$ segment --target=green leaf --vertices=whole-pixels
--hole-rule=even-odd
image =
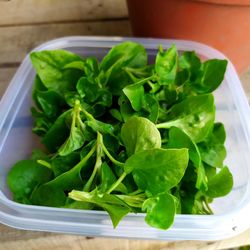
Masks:
[[[197,175],[196,186],[198,189],[207,190],[207,179],[204,168],[201,161],[201,156],[199,150],[197,146],[192,140],[189,136],[180,129],[176,127],[171,127],[169,131],[169,138],[167,146],[167,148],[187,148],[189,151],[189,157],[190,159],[193,163],[196,169]]]
[[[97,189],[91,192],[90,193],[81,191],[74,190],[69,193],[69,197],[77,201],[82,201],[96,204],[97,205],[107,211],[112,221],[114,228],[115,228],[123,217],[131,211],[131,210],[127,204],[120,199],[114,195],[98,193]]]
[[[224,125],[221,123],[215,123],[212,133],[202,142],[198,144],[199,150],[201,154],[202,160],[203,161],[207,164],[214,167],[219,167],[219,168],[223,167],[223,162],[226,156],[226,150],[224,144],[226,136]]]
[[[15,201],[23,203],[30,203],[30,197],[32,192],[40,185],[44,183],[49,181],[52,177],[52,171],[49,169],[37,163],[36,160],[21,160],[16,163],[11,169],[8,174],[7,179],[7,183],[9,187],[11,192],[13,193],[13,197]]]
[[[160,148],[161,146],[161,137],[159,132],[155,125],[152,122],[145,118],[139,117],[132,117],[126,121],[123,125],[121,129],[121,137],[126,148],[126,149],[128,156],[129,156],[137,152],[143,151],[144,150],[156,148]]]
[[[208,185],[208,189],[206,193],[209,197],[214,198],[221,197],[227,195],[231,190],[233,186],[233,177],[231,173],[228,168],[229,167],[223,167],[220,171],[220,172],[215,175],[209,180]]]
[[[152,149],[150,150],[146,150],[136,153],[129,157],[125,163],[125,171],[128,173],[132,172],[135,181],[140,190],[144,190],[154,195],[159,193],[168,191],[179,183],[185,172],[186,168],[188,164],[188,149]]]
[[[31,197],[32,203],[38,205],[42,205],[56,207],[64,206],[66,201],[67,195],[64,193],[70,191],[75,188],[80,189],[78,188],[83,188],[83,181],[81,175],[81,170],[85,168],[90,158],[95,151],[96,147],[93,147],[83,159],[71,169],[58,176],[52,180],[42,185],[33,192]]]
[[[74,152],[65,156],[60,156],[53,159],[52,158],[51,165],[51,169],[53,170],[55,177],[56,177],[68,171],[73,167],[80,161],[80,157],[79,153]]]
[[[144,202],[142,207],[142,211],[146,211],[147,213],[145,220],[150,226],[157,228],[166,230],[167,229],[173,224],[176,210],[175,206],[175,202],[173,196],[167,193],[163,193],[148,199]]]
[[[168,50],[164,52],[161,46],[156,57],[155,70],[159,77],[159,82],[162,86],[163,85],[173,84],[175,81],[177,71],[178,63],[178,53],[175,45],[172,45]]]
[[[124,94],[126,95],[129,100],[131,104],[131,105],[135,111],[140,111],[142,107],[142,105],[144,94],[144,89],[143,85],[139,82],[137,83],[133,83],[135,84],[128,85],[124,88],[123,89]]]
[[[192,86],[195,90],[198,93],[203,93],[201,94],[210,93],[213,91],[220,85],[223,80],[225,72],[226,72],[227,62],[226,60],[212,59],[203,63],[201,70],[197,78]]]
[[[120,122],[122,122],[122,117],[120,112],[118,111],[120,110],[114,109],[110,109],[109,112],[112,116]]]
[[[120,107],[120,112],[123,120],[126,121],[132,116],[136,114],[135,113],[128,98],[125,95],[121,95],[118,100],[118,103]]]
[[[81,71],[74,69],[63,69],[67,64],[76,61],[84,61],[81,57],[68,51],[62,50],[55,50],[53,51],[43,51],[31,52],[30,57],[31,61],[36,71],[43,83],[48,89],[57,92],[60,96],[67,90],[74,90],[77,81],[81,74]]]
[[[148,113],[145,117],[149,119],[151,122],[156,123],[157,119],[158,119],[159,111],[159,105],[158,101],[154,96],[154,95],[149,94],[145,94],[143,99],[142,106],[143,110],[144,110]]]
[[[168,112],[166,116],[166,122],[159,124],[157,124],[157,128],[170,128],[171,126],[175,126],[181,129],[196,143],[204,140],[210,131],[213,125],[215,117],[215,112],[214,99],[212,94],[205,94],[207,95],[191,96],[187,98],[181,102],[172,106],[172,107]]]
[[[67,117],[71,116],[72,110],[73,109],[70,109],[61,114],[54,123],[45,135],[42,140],[42,143],[47,147],[50,152],[54,152],[64,143],[68,136],[70,130],[69,129],[66,123],[66,121]]]
[[[179,66],[183,73],[184,72],[188,72],[190,82],[191,80],[192,82],[195,78],[196,80],[197,74],[198,74],[202,64],[201,63],[200,59],[194,51],[185,51],[180,57],[179,62]]]
[[[129,41],[127,41],[117,45],[113,47],[103,59],[100,65],[100,71],[105,73],[107,85],[110,91],[114,94],[120,94],[121,90],[128,84],[132,83],[129,77],[123,67],[139,68],[147,66],[147,54],[145,48],[141,45],[137,43]]]
[[[76,88],[78,92],[82,99],[83,98],[88,102],[92,102],[96,100],[96,94],[98,90],[98,85],[94,83],[90,82],[88,78],[84,76],[79,79],[77,83]]]
[[[113,135],[114,129],[114,127],[110,124],[106,123],[96,120],[89,120],[85,122],[87,125],[95,131],[98,132],[105,134],[108,134]]]
[[[110,188],[112,184],[116,182],[117,179],[115,175],[114,174],[111,169],[106,162],[104,162],[101,167],[101,182],[100,187],[99,187],[101,192],[104,193]],[[116,191],[124,193],[127,193],[127,189],[125,185],[121,183],[113,190]]]
[[[78,127],[74,127],[72,128],[71,129],[70,134],[66,141],[62,145],[58,150],[58,152],[60,156],[64,156],[69,154],[78,149],[82,147],[85,141],[84,135],[80,128],[76,128]]]

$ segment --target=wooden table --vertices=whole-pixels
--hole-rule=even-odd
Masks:
[[[34,47],[48,40],[64,36],[77,35],[85,35],[128,36],[131,34],[127,17],[127,12],[125,0],[16,0],[0,0],[0,97],[2,96],[12,77],[24,56]],[[140,250],[187,249],[223,249],[250,244],[250,230],[237,237],[221,241],[213,242],[186,241],[180,242],[169,242],[147,241],[119,239],[95,238],[48,233],[16,230],[0,224],[0,250],[24,250],[37,249],[41,250],[46,249],[69,249],[73,250],[84,249],[88,250],[95,249],[100,249],[121,250],[119,249],[133,250],[142,249]],[[250,70],[241,76],[247,93],[250,93]]]

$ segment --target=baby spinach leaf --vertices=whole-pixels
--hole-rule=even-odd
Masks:
[[[220,172],[213,176],[208,182],[208,189],[206,193],[209,197],[214,198],[224,196],[228,194],[231,190],[233,186],[233,177],[231,173],[228,168],[229,167],[223,167],[220,171]]]
[[[90,82],[88,78],[85,76],[84,76],[80,78],[77,83],[76,88],[80,96],[86,100],[88,102],[93,102],[96,98],[96,92],[98,91],[98,87],[97,84]]]
[[[193,162],[195,169],[196,167],[197,176],[196,185],[197,189],[199,189],[206,190],[207,188],[207,177],[206,177],[204,168],[201,161],[201,156],[199,150],[197,146],[192,140],[189,136],[180,129],[176,127],[171,127],[169,131],[169,138],[167,146],[167,148],[185,148],[189,149],[189,157],[192,162]]]
[[[77,201],[83,201],[91,203],[93,203],[107,211],[112,221],[114,228],[117,226],[120,221],[125,215],[131,211],[131,210],[127,204],[117,197],[115,195],[105,194],[99,193],[96,189],[91,192],[90,193],[81,191],[74,190],[69,193],[69,197]]]
[[[160,133],[156,127],[152,122],[145,118],[139,117],[131,117],[131,118],[127,120],[124,124],[121,129],[121,137],[126,148],[126,149],[128,156],[130,156],[135,153],[138,152],[148,149],[159,148],[161,147],[161,138]]]
[[[40,149],[33,149],[32,152],[30,159],[33,160],[38,160],[43,159],[41,160],[49,161],[49,157],[45,152]]]
[[[188,150],[183,148],[184,149],[159,149],[155,148],[155,149],[146,150],[136,153],[129,157],[125,163],[124,170],[128,173],[132,172],[135,181],[140,190],[144,190],[154,195],[167,191],[175,186],[179,183],[185,172],[186,168],[188,164]]]
[[[120,111],[116,109],[110,109],[109,112],[112,116],[120,122],[122,122],[122,117]]]
[[[146,211],[147,213],[146,215],[145,220],[150,226],[161,229],[167,229],[173,224],[176,211],[175,202],[173,196],[167,193],[162,193],[158,195],[148,199],[144,201],[142,208],[142,211]]]
[[[64,66],[69,63],[76,61],[82,61],[83,59],[79,56],[68,51],[62,50],[56,50],[54,51],[43,51],[31,52],[30,57],[31,61],[36,71],[43,83],[48,89],[56,92],[60,95],[67,90],[73,90],[78,79],[81,75],[81,71],[74,69],[64,69]]]
[[[34,125],[32,129],[33,132],[39,136],[43,137],[46,134],[53,124],[53,122],[43,113],[42,113],[35,108],[33,106],[31,109],[31,113],[34,121]]]
[[[201,69],[197,78],[192,86],[198,94],[199,93],[203,93],[201,94],[210,93],[216,89],[220,85],[223,80],[227,65],[227,61],[226,60],[212,59],[208,60],[203,63]]]
[[[35,189],[40,185],[51,180],[52,176],[52,171],[49,169],[37,163],[36,160],[21,160],[14,165],[9,172],[7,178],[7,183],[10,189],[13,194],[13,197],[15,201],[23,203],[30,203],[30,198],[31,194],[33,191]]]
[[[64,156],[69,154],[78,149],[82,147],[85,141],[84,135],[80,128],[74,127],[72,128],[71,129],[70,134],[66,141],[61,146],[58,150],[60,156]]]
[[[201,141],[205,139],[212,127],[214,122],[215,116],[215,112],[214,99],[211,94],[206,94],[208,95],[191,96],[187,98],[181,102],[172,106],[172,107],[168,112],[166,116],[166,122],[160,124],[156,124],[157,128],[170,128],[171,126],[175,126],[181,129],[196,143]]]
[[[215,123],[212,133],[202,142],[198,144],[199,150],[201,154],[202,160],[209,165],[213,166],[214,167],[223,167],[223,162],[226,156],[226,150],[224,146],[224,144],[226,136],[224,126],[222,123]]]
[[[114,131],[114,127],[110,124],[106,123],[96,120],[89,120],[85,122],[87,125],[95,131],[98,132],[105,134],[109,134],[112,135]]]
[[[147,64],[147,54],[145,48],[141,45],[134,42],[128,41],[117,45],[113,47],[103,59],[100,65],[100,70],[105,72],[107,81],[107,85],[110,91],[114,94],[119,94],[123,88],[127,85],[131,83],[131,81],[125,70],[122,68],[126,67],[137,68],[145,67]]]
[[[104,162],[101,167],[101,183],[99,188],[102,193],[105,193],[117,179],[115,175],[114,174],[111,169],[106,162]],[[115,188],[114,192],[115,191],[121,192],[123,193],[127,193],[127,189],[125,185],[121,183]]]
[[[200,69],[202,64],[199,58],[195,52],[193,51],[185,51],[180,57],[179,62],[180,70],[181,68],[182,72],[188,72],[188,78],[191,82],[195,80]]]
[[[65,156],[60,156],[53,159],[52,158],[51,165],[51,169],[53,170],[55,177],[56,177],[68,171],[80,161],[80,157],[79,153],[74,152]]]
[[[118,103],[120,107],[120,112],[123,120],[126,121],[132,116],[135,115],[134,111],[128,98],[124,95],[124,94],[120,96],[118,100]]]
[[[48,148],[50,152],[55,152],[67,138],[68,137],[69,129],[66,123],[66,118],[71,115],[72,111],[72,109],[66,111],[59,116],[51,127],[45,135],[42,140],[42,143]]]
[[[148,113],[145,117],[149,119],[151,122],[156,123],[158,118],[159,112],[159,104],[157,100],[154,96],[154,95],[149,94],[145,94],[143,100],[142,105],[142,109],[146,111]]]
[[[159,82],[161,85],[165,85],[172,84],[174,83],[177,71],[178,61],[178,53],[175,45],[172,45],[165,53],[162,47],[160,47],[158,53],[156,57],[155,68],[155,70],[159,77]]]
[[[83,60],[79,61],[78,59],[77,61],[73,61],[69,63],[68,63],[62,68],[67,69],[77,69],[83,71],[85,71],[86,66],[86,62]]]
[[[38,205],[55,206],[55,207],[60,206],[64,206],[66,201],[67,196],[65,195],[65,191],[70,191],[75,188],[82,188],[83,184],[82,178],[80,173],[82,169],[88,164],[88,161],[95,151],[96,147],[93,147],[83,159],[76,165],[68,171],[58,176],[54,179],[42,185],[33,192],[31,198],[33,203]]]
[[[131,104],[131,105],[135,111],[140,111],[142,107],[142,105],[144,94],[144,89],[143,85],[139,82],[137,83],[133,83],[135,84],[128,85],[124,88],[123,89],[124,94],[126,95],[129,100]]]

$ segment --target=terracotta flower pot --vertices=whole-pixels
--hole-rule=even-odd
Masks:
[[[127,0],[132,29],[135,36],[152,37],[159,37],[183,39],[192,40],[204,43],[214,47],[221,51],[229,57],[235,65],[239,72],[242,72],[246,67],[250,65],[250,0]]]

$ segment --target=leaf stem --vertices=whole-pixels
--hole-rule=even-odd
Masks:
[[[97,135],[96,150],[96,162],[92,173],[90,177],[85,185],[82,191],[89,192],[90,189],[95,178],[96,174],[99,170],[102,164],[102,159],[101,161],[102,153],[102,136],[98,131]]]
[[[76,165],[74,165],[76,166],[72,168],[77,168],[81,169],[83,166],[87,161],[94,153],[96,150],[96,144],[95,144],[86,156]]]
[[[109,194],[116,188],[117,188],[118,185],[123,181],[127,174],[128,173],[124,172],[123,173],[116,182],[112,184],[112,185],[106,193]]]
[[[104,144],[102,142],[102,148],[104,152],[111,161],[116,165],[122,167],[124,167],[125,164],[115,159],[110,153]]]
[[[37,160],[37,163],[50,169],[51,169],[51,164],[46,161],[42,160]]]
[[[207,211],[210,213],[208,214],[213,214],[213,212],[208,203],[206,198],[204,198],[203,203],[204,201],[204,206],[205,204]]]
[[[160,128],[167,128],[165,129],[172,127],[170,126],[175,126],[176,125],[176,121],[168,121],[170,122],[165,122],[157,124],[156,123],[156,127],[159,129]]]

